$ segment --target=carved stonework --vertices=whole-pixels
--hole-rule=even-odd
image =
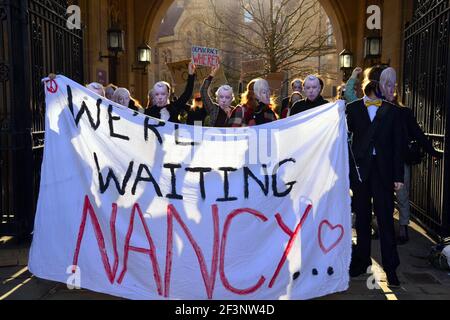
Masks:
[[[110,26],[120,26],[121,24],[121,20],[120,1],[118,0],[109,0],[109,10]]]

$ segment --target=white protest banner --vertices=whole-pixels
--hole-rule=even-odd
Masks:
[[[220,57],[219,56],[219,50],[214,48],[203,47],[197,46],[193,46],[191,50],[192,54],[192,59],[195,64],[198,65],[206,66],[211,67],[215,66],[219,64]]]
[[[348,273],[351,253],[351,236],[348,153],[344,103],[328,104],[291,118],[252,128],[202,128],[163,122],[132,111],[106,100],[63,76],[45,83],[47,105],[45,147],[40,190],[29,268],[35,276],[107,294],[133,299],[246,300],[309,299],[347,290],[349,281]]]

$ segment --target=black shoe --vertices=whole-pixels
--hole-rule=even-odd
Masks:
[[[400,226],[399,229],[399,234],[398,243],[399,245],[403,245],[409,242],[408,227],[409,226]]]
[[[386,272],[387,280],[387,286],[391,288],[400,288],[400,282],[395,271],[391,272]]]

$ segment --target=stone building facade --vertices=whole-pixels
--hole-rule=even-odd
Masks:
[[[136,48],[143,43],[147,43],[153,48],[157,48],[162,23],[170,8],[177,1],[171,0],[100,0],[96,1],[80,0],[83,16],[85,39],[84,53],[86,64],[85,69],[86,81],[97,81],[98,71],[105,71],[110,76],[112,67],[116,69],[118,85],[129,87],[138,99],[145,100],[149,86],[156,80],[162,79],[168,74],[162,74],[159,65],[160,59],[170,59],[174,60],[177,50],[164,54],[164,50],[153,50],[153,64],[148,68],[148,72],[134,71],[130,67],[136,63]],[[378,62],[388,63],[399,71],[401,79],[403,48],[403,32],[405,24],[412,18],[413,6],[412,2],[407,0],[318,0],[331,23],[336,44],[336,54],[330,60],[335,61],[338,53],[345,49],[350,50],[354,56],[354,65],[367,66],[375,62],[364,58],[364,40],[370,33],[366,26],[366,21],[369,16],[366,11],[368,7],[373,4],[381,6],[382,18],[382,28],[379,32],[382,39],[382,54]],[[99,61],[99,52],[107,53],[106,37],[108,28],[112,25],[110,15],[119,14],[119,25],[125,32],[125,53],[119,57],[117,64],[111,66],[107,60]],[[119,8],[117,14],[107,8]],[[328,64],[327,60],[322,59],[321,64]],[[169,35],[165,41],[172,41]],[[114,3],[113,7],[110,2]]]

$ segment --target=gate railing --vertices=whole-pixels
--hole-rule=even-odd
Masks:
[[[83,82],[83,39],[81,30],[68,30],[66,12],[69,3],[73,5],[75,1],[55,0],[0,0],[0,166],[0,235],[27,235],[32,231],[40,181],[40,171],[43,154],[45,122],[45,98],[41,83],[41,79],[51,72],[64,74],[81,83]]]
[[[449,94],[450,76],[450,0],[416,0],[414,20],[405,30],[404,88],[404,103],[413,109],[419,124],[437,149],[444,153],[449,150],[450,92]],[[420,165],[412,166],[412,181],[410,198],[414,216],[432,234],[441,236],[450,234],[449,191],[449,178],[450,164],[449,159],[439,160],[433,159],[428,156]]]

